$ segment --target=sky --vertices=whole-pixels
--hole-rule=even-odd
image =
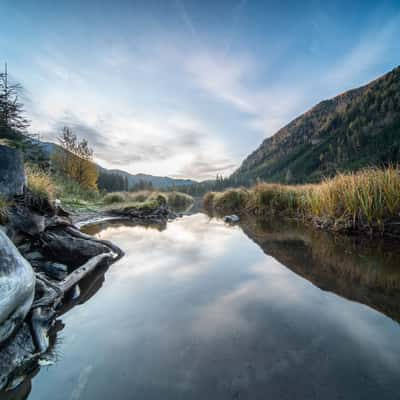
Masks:
[[[0,61],[7,61],[11,78],[25,86],[23,97],[32,132],[39,133],[42,139],[56,142],[63,126],[69,126],[79,137],[88,139],[94,150],[95,160],[105,167],[122,169],[131,172],[200,180],[214,178],[217,173],[227,177],[266,138],[320,101],[366,83],[400,65],[400,1],[342,1],[170,0],[92,1],[0,0]]]

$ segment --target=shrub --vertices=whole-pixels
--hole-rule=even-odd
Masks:
[[[145,200],[151,202],[155,202],[159,205],[166,205],[168,202],[168,198],[166,194],[158,192],[152,192],[150,196]]]
[[[104,196],[103,201],[105,204],[109,204],[120,203],[124,202],[126,199],[124,195],[116,192],[117,193],[108,193],[108,194]]]
[[[147,200],[150,197],[151,193],[150,191],[140,191],[136,192],[133,192],[127,193],[129,200],[137,202],[143,202]]]
[[[239,212],[247,208],[247,202],[249,198],[249,194],[248,190],[239,188],[237,189],[229,189],[221,193],[215,193],[213,200],[213,205],[216,211],[221,212]]]
[[[53,176],[53,180],[55,187],[55,191],[56,197],[62,200],[62,202],[71,205],[80,205],[88,203],[100,202],[102,198],[101,194],[97,190],[87,189],[78,184],[77,182],[70,178],[66,176],[61,175]]]
[[[249,208],[253,209],[258,214],[268,214],[281,213],[292,214],[299,208],[299,190],[294,186],[289,186],[274,184],[257,184],[251,192],[249,204]]]
[[[188,207],[193,203],[193,199],[191,196],[184,193],[174,191],[167,194],[167,202],[170,207],[177,209],[183,209]]]
[[[203,197],[202,202],[204,209],[210,211],[214,208],[214,198],[216,194],[215,192],[207,192]]]

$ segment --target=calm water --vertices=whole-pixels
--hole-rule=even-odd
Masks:
[[[346,242],[297,226],[272,223],[264,226],[248,223],[242,228],[228,226],[201,213],[176,220],[163,230],[115,224],[92,228],[92,233],[113,241],[126,251],[126,256],[108,269],[104,276],[99,273],[94,284],[84,286],[84,304],[76,306],[60,317],[62,330],[58,332],[54,351],[57,361],[54,365],[42,368],[25,390],[30,391],[29,400],[175,399],[400,399],[400,327],[396,319],[399,314],[399,256],[395,251],[375,243],[372,249],[352,240]]]

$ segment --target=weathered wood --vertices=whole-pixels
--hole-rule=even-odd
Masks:
[[[78,229],[72,226],[68,226],[65,230],[70,234],[75,237],[83,239],[88,240],[94,241],[102,244],[108,247],[120,258],[124,255],[124,253],[120,248],[109,241],[100,239],[97,239],[89,235],[82,232]]]
[[[51,325],[51,322],[55,314],[54,310],[50,307],[37,307],[32,310],[31,323],[33,339],[35,344],[36,351],[41,354],[48,350],[49,344],[48,331]]]
[[[45,307],[51,307],[53,308],[57,306],[64,294],[63,290],[56,284],[51,282],[42,275],[37,273],[36,288],[36,295],[37,297],[32,304],[32,308]]]
[[[64,293],[66,292],[79,282],[84,277],[95,269],[100,264],[107,260],[110,261],[113,259],[113,255],[110,252],[105,254],[101,254],[94,257],[90,259],[90,260],[67,276],[64,280],[60,281],[57,285]]]

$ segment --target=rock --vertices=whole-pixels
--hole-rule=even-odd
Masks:
[[[53,216],[45,218],[45,229],[53,227],[64,226],[68,226],[72,225],[72,220],[67,216],[62,216],[57,214]]]
[[[27,252],[24,256],[31,264],[34,262],[43,262],[45,259],[43,255],[38,251],[33,251],[28,253]]]
[[[50,259],[57,262],[60,262],[69,266],[75,268],[83,264],[93,257],[97,255],[110,252],[110,248],[104,244],[94,240],[86,239],[75,237],[69,234],[64,229],[60,228],[47,230],[41,234],[41,239],[42,249],[45,255]]]
[[[41,269],[45,274],[51,278],[58,280],[62,280],[63,279],[67,276],[68,272],[68,267],[65,265],[60,263],[48,261],[41,265]]]
[[[226,223],[235,224],[233,223],[238,223],[240,220],[239,216],[238,216],[234,214],[233,215],[229,215],[224,217],[223,220]]]
[[[3,231],[0,229],[0,343],[2,343],[11,336],[11,335],[20,325],[28,313],[33,301],[35,289],[35,277],[34,272],[30,264],[21,255],[15,246]]]
[[[132,206],[122,208],[118,209],[114,209],[109,211],[111,215],[125,216],[130,217],[133,221],[148,223],[148,222],[157,223],[163,223],[170,219],[176,218],[176,214],[169,210],[165,204],[157,204],[156,206],[152,205],[140,207]]]
[[[21,151],[7,146],[0,145],[0,195],[7,198],[23,194],[26,180],[24,170],[23,160]]]
[[[28,324],[24,322],[21,327],[11,341],[4,346],[0,351],[0,390],[7,387],[8,390],[14,387],[14,381],[20,381],[21,377],[25,377],[25,366],[32,364],[33,356],[35,349],[34,345]],[[28,373],[29,369],[27,368],[26,374]],[[32,370],[32,365],[30,367]]]
[[[20,233],[26,234],[32,237],[36,236],[43,232],[45,228],[45,217],[34,212],[25,207],[14,206],[10,208],[8,216],[8,227],[13,233],[13,235]]]

